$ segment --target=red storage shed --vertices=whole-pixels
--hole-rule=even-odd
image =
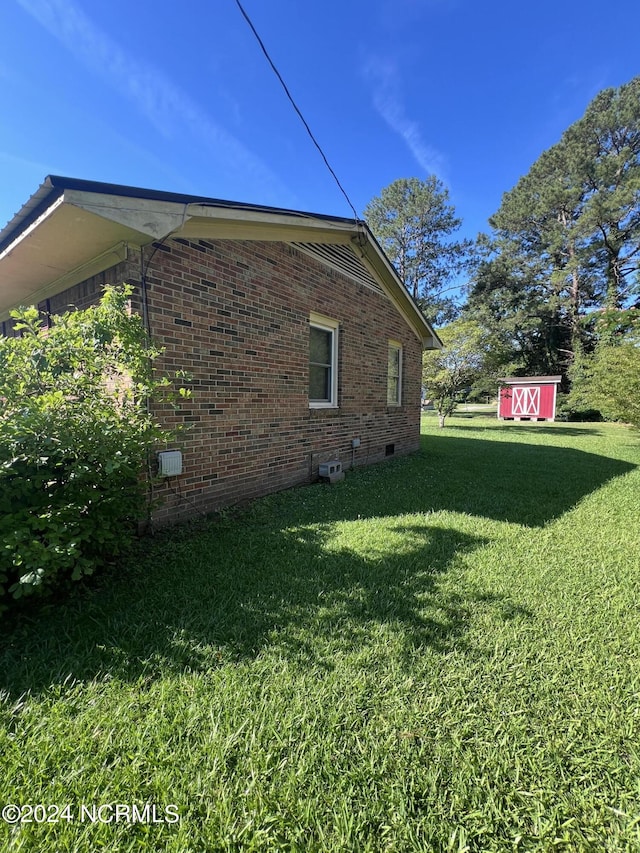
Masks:
[[[501,384],[499,395],[498,417],[504,420],[510,419],[517,420],[555,421],[555,414],[557,387],[561,380],[561,376],[540,376],[536,377],[510,377],[499,380]]]

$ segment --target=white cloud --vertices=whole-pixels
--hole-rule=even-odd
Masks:
[[[434,174],[444,181],[445,159],[442,153],[424,141],[422,131],[419,124],[407,116],[403,102],[400,77],[396,65],[391,61],[370,57],[363,68],[365,78],[372,87],[373,102],[377,111],[392,130],[402,138],[416,161],[426,174]]]
[[[228,169],[233,169],[244,179],[249,175],[254,183],[264,192],[288,194],[268,167],[238,140],[211,119],[204,109],[157,68],[129,55],[107,34],[98,28],[72,0],[18,0],[21,6],[69,50],[80,62],[105,79],[107,83],[135,104],[137,109],[165,138],[184,137],[186,132]]]

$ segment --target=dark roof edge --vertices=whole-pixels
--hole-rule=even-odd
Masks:
[[[359,221],[348,218],[295,210],[195,195],[170,192],[104,182],[91,181],[54,175],[50,175],[45,180],[62,193],[66,189],[132,198],[163,201],[182,204],[199,204],[231,209],[254,210],[259,212],[278,213],[292,215],[300,217],[342,222],[346,224],[355,224]]]
[[[522,376],[502,377],[498,379],[498,382],[509,384],[545,383],[550,384],[554,383],[557,384],[562,381],[562,375],[548,375],[546,376]]]
[[[56,188],[49,175],[37,190],[13,217],[0,231],[0,253],[4,250],[18,235],[29,227],[63,192],[65,188]]]
[[[18,235],[32,224],[66,190],[70,190],[177,203],[209,205],[221,208],[244,210],[309,218],[354,225],[359,225],[361,221],[348,218],[328,215],[219,199],[209,197],[161,191],[103,182],[92,181],[56,175],[48,175],[42,184],[21,209],[0,231],[0,252],[18,236]]]

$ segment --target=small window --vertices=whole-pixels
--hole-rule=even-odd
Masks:
[[[392,406],[397,406],[401,405],[402,379],[402,347],[398,342],[390,341],[388,347],[388,373],[387,396],[387,405]]]
[[[335,321],[316,315],[310,316],[309,361],[309,407],[320,408],[337,407],[337,386],[338,325]]]

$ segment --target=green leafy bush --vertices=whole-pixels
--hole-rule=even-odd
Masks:
[[[99,306],[54,317],[49,329],[43,328],[37,308],[32,307],[11,312],[20,337],[0,337],[0,605],[5,610],[9,601],[83,577],[114,558],[129,545],[145,512],[146,488],[143,474],[150,444],[169,437],[157,424],[144,402],[170,389],[168,380],[154,378],[153,362],[160,352],[149,345],[141,319],[129,311],[130,287],[107,288]]]
[[[603,311],[594,324],[600,338],[592,354],[576,357],[571,369],[572,389],[568,402],[575,410],[590,407],[598,410],[606,420],[620,421],[640,429],[640,317],[637,308]]]
[[[576,399],[569,394],[558,394],[556,405],[556,420],[563,422],[602,422],[604,419],[600,411],[583,402],[582,404]]]

